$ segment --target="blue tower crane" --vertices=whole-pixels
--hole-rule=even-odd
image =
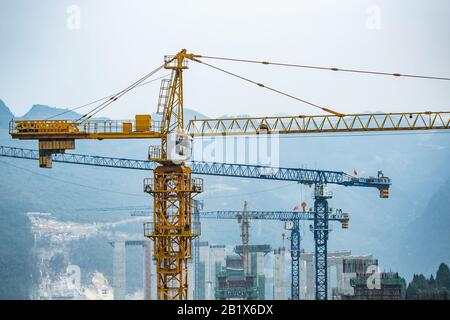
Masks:
[[[188,163],[192,170],[192,174],[248,178],[281,181],[293,181],[303,184],[314,185],[314,213],[313,217],[314,225],[313,229],[315,245],[315,271],[316,299],[327,299],[327,244],[329,231],[328,226],[330,215],[328,208],[328,200],[332,196],[327,188],[327,184],[333,184],[345,186],[370,187],[379,189],[380,198],[388,198],[391,180],[379,170],[377,177],[354,177],[341,171],[334,171],[296,168],[277,168],[265,166],[192,161]],[[142,170],[152,170],[157,166],[153,161],[122,158],[106,157],[67,153],[52,154],[52,161],[56,162],[94,166]],[[39,150],[4,146],[0,146],[0,156],[34,160],[39,159]],[[297,288],[299,269],[298,267],[299,249],[292,252],[293,257],[294,292],[298,292]],[[300,241],[300,232],[295,231],[291,236],[291,245],[295,248],[299,247]],[[294,219],[293,230],[297,229],[295,221]]]
[[[308,211],[303,206],[303,211],[246,211],[245,213],[248,219],[257,220],[274,220],[290,222],[289,229],[291,233],[290,238],[291,266],[291,300],[298,300],[300,292],[299,273],[299,263],[301,247],[300,226],[300,221],[313,221],[316,226],[316,217],[325,213],[321,211],[317,212],[316,206]],[[194,214],[199,219],[238,219],[243,215],[243,211],[200,211],[194,210]],[[348,228],[349,218],[349,213],[344,213],[339,208],[333,213],[327,206],[325,216],[326,223],[328,226],[328,221],[339,221],[344,229]],[[320,250],[326,255],[326,240],[324,245],[320,242]],[[195,251],[199,249],[194,242],[194,260],[196,256]],[[322,284],[327,288],[327,282]],[[319,257],[323,260],[323,254]],[[317,254],[317,244],[316,246],[316,256]]]

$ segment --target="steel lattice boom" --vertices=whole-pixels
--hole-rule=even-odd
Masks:
[[[213,136],[236,135],[273,134],[297,134],[320,133],[359,132],[401,131],[412,130],[431,130],[450,129],[450,112],[414,112],[410,113],[362,114],[352,114],[340,116],[334,115],[311,115],[264,117],[230,118],[220,119],[209,119],[193,120],[189,121],[187,128],[189,134],[193,136]]]
[[[193,174],[247,178],[264,179],[278,181],[291,181],[311,185],[317,183],[335,184],[346,186],[373,187],[383,190],[388,190],[392,182],[389,178],[380,174],[376,177],[354,177],[343,172],[323,170],[296,168],[277,168],[264,166],[237,164],[230,164],[192,161],[188,163],[192,169]],[[52,161],[63,163],[128,169],[143,170],[153,170],[156,166],[155,162],[143,160],[97,156],[67,153],[60,153],[52,155]],[[4,146],[0,146],[0,156],[36,160],[39,158],[39,150]]]
[[[250,210],[245,213],[249,219],[256,220],[273,220],[282,221],[303,220],[314,221],[315,212],[312,209],[308,211],[254,211]],[[222,211],[200,211],[199,213],[200,219],[239,219],[242,215],[243,211],[235,210],[226,210]],[[344,213],[343,214],[341,210],[337,210],[329,214],[329,220],[332,221],[344,222],[348,222],[348,215]]]

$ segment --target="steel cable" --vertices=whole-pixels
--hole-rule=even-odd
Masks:
[[[402,77],[416,78],[436,80],[442,80],[449,81],[450,77],[431,76],[421,75],[394,73],[374,71],[364,70],[349,69],[333,67],[326,67],[306,65],[294,64],[283,63],[266,61],[261,61],[245,59],[227,58],[223,57],[209,56],[201,56],[201,58],[220,60],[231,61],[236,62],[255,63],[259,64],[281,66],[292,67],[312,69],[332,71],[338,71],[356,73],[368,74],[389,76]]]

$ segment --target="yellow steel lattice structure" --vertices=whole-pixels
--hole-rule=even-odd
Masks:
[[[362,114],[351,114],[342,116],[328,115],[264,117],[232,118],[218,119],[209,119],[193,120],[189,121],[187,128],[187,132],[193,136],[249,135],[258,134],[281,134],[328,133],[351,132],[424,130],[450,129],[450,112],[417,112],[413,113]]]
[[[157,281],[157,292],[158,300],[173,300],[177,299],[184,300],[188,299],[188,261],[191,257],[192,239],[200,234],[199,226],[192,223],[192,196],[203,191],[203,179],[192,179],[190,168],[183,166],[159,166],[154,171],[154,178],[144,180],[144,191],[154,195],[154,209],[153,222],[144,224],[144,235],[154,240],[154,252],[156,261]]]
[[[174,56],[166,56],[164,68],[167,69],[172,70],[172,75],[168,89],[167,101],[163,107],[163,113],[161,129],[161,158],[154,160],[163,163],[168,162],[167,155],[167,144],[168,134],[184,131],[184,118],[183,95],[183,70],[188,68],[187,63],[187,59],[197,61],[196,55],[187,53],[185,48]]]
[[[70,139],[136,139],[161,138],[161,123],[158,121],[152,121],[150,115],[136,115],[135,120],[92,120],[80,122],[67,120],[21,120],[11,121],[9,127],[9,132],[13,138],[22,139],[49,140]]]

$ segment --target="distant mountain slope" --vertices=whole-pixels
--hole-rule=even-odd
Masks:
[[[195,119],[204,119],[209,118],[203,114],[191,109],[185,108],[184,110],[184,114],[185,122]]]
[[[450,179],[443,183],[433,195],[420,216],[407,226],[404,234],[402,246],[407,254],[406,256],[405,263],[418,266],[422,266],[420,272],[426,275],[432,274],[439,263],[443,261],[447,263],[450,261]]]
[[[3,198],[3,191],[0,200],[0,300],[11,299],[28,299],[31,293],[31,290],[35,276],[35,263],[33,249],[34,244],[29,221],[25,215],[23,209],[18,204]],[[0,176],[4,178],[2,169]]]
[[[9,121],[13,118],[25,120],[41,120],[46,119],[52,117],[56,120],[63,119],[67,119],[71,120],[81,118],[81,114],[62,108],[51,107],[46,105],[36,104],[31,107],[29,111],[22,116],[21,117],[14,115],[2,100],[0,100],[0,129],[8,128]],[[62,113],[65,114],[58,115]]]
[[[63,119],[72,120],[80,118],[83,115],[79,113],[66,108],[51,107],[51,106],[39,104],[34,104],[27,113],[20,117],[16,116],[17,119],[30,120],[42,120],[50,118],[50,117],[55,120],[59,120]],[[0,128],[7,128],[9,121],[15,116],[0,98]],[[195,118],[198,119],[204,119],[208,117],[196,111],[191,109],[185,108],[184,113],[185,122]],[[153,114],[151,115],[155,120],[161,118],[161,115]],[[105,120],[110,118],[104,117],[96,117],[92,119]],[[130,114],[130,120],[133,116],[133,114]]]
[[[13,114],[3,101],[0,98],[0,128],[7,128],[8,126],[9,121],[13,118]]]
[[[51,119],[57,120],[62,119],[66,119],[70,120],[77,119],[82,116],[80,114],[69,110],[68,109],[51,107],[46,105],[36,104],[31,107],[31,109],[23,116],[19,119],[30,120],[35,120],[39,119],[39,120],[55,117]],[[65,113],[61,115],[57,115],[61,113]]]

